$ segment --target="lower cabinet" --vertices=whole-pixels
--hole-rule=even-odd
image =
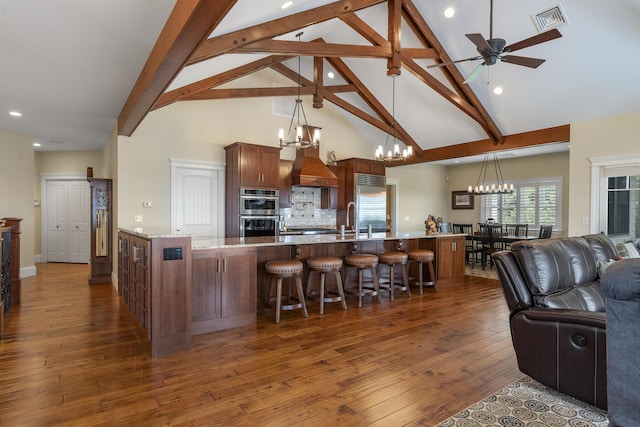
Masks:
[[[205,249],[192,251],[192,301],[191,305],[192,325],[192,335],[196,335],[230,328],[255,324],[256,320],[257,289],[256,280],[256,248],[245,248]]]
[[[146,237],[121,230],[118,234],[118,291],[122,310],[128,314],[140,339],[147,344],[153,358],[191,349],[191,241],[190,237],[160,238]]]
[[[439,236],[434,239],[426,239],[422,240],[420,246],[434,251],[435,255],[435,266],[438,286],[446,287],[447,286],[460,284],[464,282],[465,250],[465,236],[454,236],[450,237],[444,236]]]

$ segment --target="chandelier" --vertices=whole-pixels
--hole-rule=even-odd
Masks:
[[[397,137],[397,132],[395,118],[395,76],[392,77],[393,82],[392,103],[392,116],[391,127],[393,131],[393,151],[389,149],[385,155],[385,151],[389,142],[390,133],[387,133],[387,136],[384,147],[380,144],[375,152],[375,159],[377,160],[390,162],[391,161],[396,161],[405,160],[413,155],[411,146],[406,146],[401,153]]]
[[[482,164],[479,176],[475,186],[469,185],[467,192],[477,195],[496,194],[511,194],[514,190],[514,186],[505,182],[501,170],[497,156],[494,152],[492,155],[486,154]],[[485,180],[487,171],[491,162],[491,156],[492,156],[493,164],[493,168],[495,173],[496,183],[487,184]]]
[[[300,96],[301,83],[300,81],[301,77],[300,56],[298,56],[298,91],[288,133],[286,134],[287,140],[285,140],[285,136],[284,129],[280,128],[278,135],[278,141],[281,148],[289,147],[302,148],[313,148],[317,146],[320,141],[320,132],[317,127],[311,135]],[[304,121],[304,132],[300,120],[300,112]],[[299,43],[303,31],[296,35]],[[296,121],[295,136],[293,131],[294,121]]]

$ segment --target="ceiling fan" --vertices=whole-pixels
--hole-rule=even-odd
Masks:
[[[467,84],[475,80],[485,67],[494,65],[498,60],[516,65],[524,66],[532,68],[537,68],[546,60],[536,58],[517,56],[509,53],[528,47],[562,37],[562,34],[556,29],[550,30],[507,46],[505,39],[493,37],[493,0],[490,0],[490,35],[489,39],[485,39],[483,35],[479,33],[466,34],[466,37],[474,43],[480,55],[464,59],[436,64],[428,66],[427,68],[441,67],[460,62],[478,60],[482,59],[484,61],[476,67],[463,83]]]

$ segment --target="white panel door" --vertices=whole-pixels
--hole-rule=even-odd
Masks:
[[[172,232],[189,235],[215,238],[224,236],[224,169],[216,169],[199,165],[192,168],[186,166],[172,167]]]
[[[47,242],[47,261],[54,262],[88,263],[90,258],[90,190],[89,183],[85,181],[53,180],[47,180],[46,206]]]
[[[90,187],[88,181],[68,181],[68,235],[69,247],[68,262],[77,263],[88,263],[90,259],[90,223],[89,219],[90,215]]]
[[[47,260],[53,262],[65,262],[67,257],[68,249],[68,241],[66,233],[67,223],[68,188],[66,181],[47,181]]]

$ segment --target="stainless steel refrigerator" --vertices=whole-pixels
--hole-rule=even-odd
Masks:
[[[356,184],[356,202],[355,221],[356,229],[360,232],[367,232],[370,224],[373,232],[386,232],[386,211],[387,207],[386,200],[386,182],[384,176],[357,173],[355,174]]]

